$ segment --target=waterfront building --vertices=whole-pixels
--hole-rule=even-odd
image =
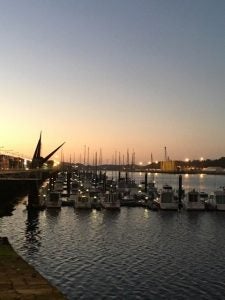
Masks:
[[[161,161],[160,164],[160,169],[163,171],[175,171],[176,169],[176,162],[171,160],[166,160],[168,161]]]

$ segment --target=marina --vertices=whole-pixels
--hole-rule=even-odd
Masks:
[[[46,180],[42,186],[38,189],[38,199],[35,203],[35,207],[38,208],[38,201],[41,208],[61,208],[61,206],[72,206],[76,209],[119,209],[123,206],[128,207],[142,207],[155,210],[177,210],[181,211],[186,210],[190,211],[197,210],[205,210],[209,211],[218,210],[225,210],[225,190],[223,176],[214,175],[217,177],[209,176],[210,179],[215,178],[217,182],[212,186],[205,185],[204,187],[199,186],[197,179],[203,182],[207,180],[207,175],[202,176],[202,174],[187,176],[177,175],[138,173],[135,172],[127,174],[123,177],[119,174],[114,173],[112,177],[110,172],[106,173],[78,172],[65,171],[59,173],[49,180]],[[195,183],[190,181],[195,177]],[[32,201],[26,205],[32,206]],[[218,177],[221,181],[221,186],[218,181]]]
[[[81,299],[113,299],[117,298],[142,299],[190,299],[190,297],[204,299],[223,299],[225,287],[222,275],[225,258],[220,254],[225,251],[224,240],[225,216],[224,212],[216,211],[181,211],[150,210],[142,207],[122,207],[118,210],[82,210],[69,206],[59,209],[49,209],[38,211],[29,211],[24,204],[28,198],[24,197],[17,206],[11,217],[4,217],[0,219],[0,236],[8,236],[10,242],[18,253],[30,264],[36,268],[50,283],[58,287],[63,294],[70,300]]]
[[[225,300],[224,268],[225,264],[225,142],[223,138],[225,102],[224,18],[225,0],[154,1],[100,1],[96,0],[56,1],[22,1],[1,1],[0,8],[1,32],[1,100],[0,179],[0,300],[196,300]]]

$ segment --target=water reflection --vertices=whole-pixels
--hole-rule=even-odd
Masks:
[[[106,210],[102,210],[103,220],[104,223],[107,227],[107,223],[108,224],[112,225],[110,224],[116,223],[120,215],[121,211],[119,210],[110,210],[104,209]]]
[[[142,208],[130,208],[122,207],[120,211],[83,211],[75,210],[71,207],[64,207],[60,210],[32,211],[23,211],[24,207],[19,204],[12,217],[1,219],[4,235],[10,236],[12,243],[28,261],[33,264],[55,284],[60,287],[70,300],[79,299],[201,299],[204,292],[208,296],[203,299],[213,299],[213,295],[218,295],[217,299],[223,299],[225,288],[222,275],[225,258],[220,254],[225,252],[224,235],[225,220],[224,213],[210,212],[197,212],[153,211]]]
[[[31,254],[38,251],[41,245],[41,231],[39,228],[39,217],[40,211],[33,209],[27,209],[26,232],[25,230],[25,241],[24,246],[28,249],[28,253]]]
[[[11,216],[15,206],[19,201],[21,197],[27,195],[28,187],[26,183],[27,182],[19,181],[4,180],[3,177],[0,181],[0,217],[7,216]]]
[[[103,220],[103,216],[101,212],[101,211],[94,209],[93,209],[91,213],[91,220],[93,225],[97,225],[101,224]]]
[[[52,224],[52,221],[54,224],[58,224],[56,223],[58,222],[61,211],[61,209],[55,208],[47,208],[45,211],[46,221],[47,223]]]
[[[4,216],[11,216],[13,212],[15,206],[19,201],[22,198],[16,195],[8,195],[4,193],[2,193],[0,197],[0,218]]]
[[[144,211],[144,218],[148,218],[147,219],[150,217],[150,213],[149,210],[145,208]]]

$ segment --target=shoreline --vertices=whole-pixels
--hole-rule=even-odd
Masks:
[[[54,286],[46,279],[33,267],[29,264],[19,255],[15,251],[9,242],[7,237],[0,237],[0,300],[14,299],[23,300],[27,299],[32,300],[43,300],[47,299],[51,300],[66,300],[67,298]]]

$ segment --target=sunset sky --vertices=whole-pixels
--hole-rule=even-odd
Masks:
[[[90,150],[90,156],[101,148],[104,161],[111,161],[115,151],[125,154],[128,148],[130,152],[135,151],[137,161],[149,162],[151,153],[155,161],[163,159],[165,145],[170,159],[180,159],[219,158],[225,155],[225,0],[220,0],[0,0],[0,91],[1,107],[0,130],[0,152],[9,151],[32,157],[41,130],[44,156],[64,142],[63,153],[66,160],[71,156],[77,160],[83,155],[85,144]]]

